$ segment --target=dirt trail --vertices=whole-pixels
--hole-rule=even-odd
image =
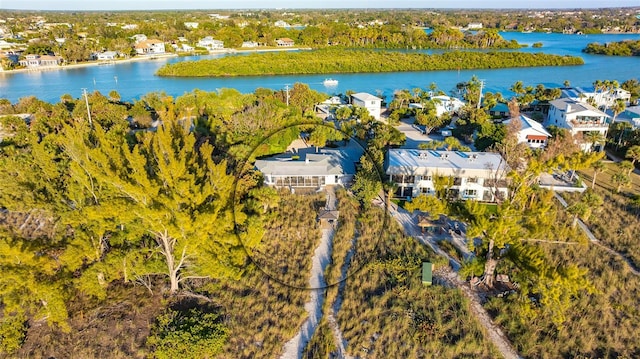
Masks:
[[[500,327],[494,324],[489,315],[482,305],[481,301],[476,292],[471,289],[467,283],[460,278],[457,272],[460,268],[460,264],[456,260],[439,248],[435,241],[422,234],[411,214],[402,208],[394,208],[392,210],[392,215],[403,228],[406,234],[417,239],[422,243],[433,249],[437,254],[445,257],[448,259],[453,270],[446,268],[437,271],[436,278],[440,280],[443,284],[460,289],[465,296],[470,300],[470,312],[476,317],[478,321],[485,330],[488,337],[505,359],[515,359],[520,358],[518,354]]]
[[[312,266],[309,280],[310,296],[310,300],[304,304],[308,316],[296,335],[284,345],[283,352],[280,359],[300,359],[306,345],[314,333],[322,316],[322,308],[325,297],[326,285],[324,274],[325,270],[331,259],[332,243],[334,232],[334,227],[323,228],[320,243],[314,252],[312,259]],[[336,197],[332,190],[328,188],[327,193],[327,209],[335,209],[335,203]]]

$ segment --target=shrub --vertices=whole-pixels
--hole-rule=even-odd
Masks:
[[[147,340],[147,344],[155,349],[153,354],[158,358],[202,358],[211,357],[220,352],[227,339],[229,330],[221,323],[219,313],[206,313],[196,307],[185,311],[170,309],[158,317],[152,333]]]

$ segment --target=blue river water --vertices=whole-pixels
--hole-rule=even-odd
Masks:
[[[532,87],[540,83],[548,87],[560,87],[566,79],[574,86],[591,86],[595,80],[617,80],[621,82],[633,78],[640,79],[640,57],[619,57],[585,54],[580,51],[590,42],[609,42],[625,40],[640,40],[640,34],[576,35],[558,34],[505,32],[501,35],[508,40],[514,40],[530,46],[517,51],[549,53],[553,54],[581,56],[586,64],[580,66],[469,70],[344,74],[241,77],[223,78],[163,78],[154,74],[165,63],[198,59],[194,57],[178,57],[60,70],[50,70],[13,73],[0,73],[0,97],[15,102],[20,98],[32,95],[49,102],[58,102],[62,94],[69,94],[76,98],[81,96],[82,88],[92,91],[97,90],[106,95],[110,90],[118,90],[123,100],[136,99],[149,92],[162,91],[175,97],[196,89],[211,91],[223,88],[234,88],[244,93],[252,92],[257,88],[283,89],[297,82],[307,83],[313,89],[329,94],[344,93],[348,90],[370,93],[389,97],[398,89],[428,88],[431,83],[436,83],[439,89],[449,93],[458,82],[467,81],[474,75],[485,82],[485,91],[508,93],[510,85],[519,80]],[[339,80],[338,86],[327,88],[321,82],[329,77]],[[534,42],[542,43],[542,48],[531,48]],[[208,55],[199,58],[209,58],[226,55]]]

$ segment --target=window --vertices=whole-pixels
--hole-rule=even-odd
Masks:
[[[477,183],[478,181],[477,177],[469,177],[471,178],[467,178],[467,183]]]
[[[476,197],[477,195],[477,191],[473,189],[466,189],[463,194],[464,197]]]
[[[420,190],[420,193],[423,194],[429,194],[433,193],[433,190],[430,188],[426,187],[422,187]]]
[[[423,176],[422,179],[426,181],[430,181],[432,180],[432,176],[428,175],[429,176]]]

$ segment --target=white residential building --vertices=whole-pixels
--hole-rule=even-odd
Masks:
[[[51,55],[47,55],[27,54],[24,60],[19,60],[20,65],[30,68],[41,67],[59,66],[63,61],[62,57],[58,56]]]
[[[118,57],[118,53],[115,51],[104,51],[106,52],[98,53],[96,55],[96,59],[100,61],[104,61],[113,60],[117,58]]]
[[[450,114],[456,112],[462,108],[466,104],[457,98],[444,95],[440,96],[432,96],[430,100],[434,100],[434,104],[436,108],[437,115],[439,116],[445,113],[449,113]]]
[[[500,198],[505,198],[508,193],[507,178],[508,167],[504,159],[498,153],[399,149],[389,149],[385,163],[385,174],[389,177],[386,179],[398,185],[395,195],[400,198],[415,197],[422,194],[434,196],[436,189],[433,178],[440,177],[450,178],[450,185],[447,190],[447,196],[452,199],[474,200],[492,202]]]
[[[213,39],[213,37],[212,36],[208,36],[198,41],[197,46],[201,47],[205,48],[210,51],[212,50],[216,50],[223,49],[224,47],[224,42],[220,40]]]
[[[266,159],[256,160],[255,164],[255,168],[263,174],[265,185],[276,187],[301,188],[305,187],[312,188],[320,188],[326,185],[341,185],[346,186],[351,183],[355,174],[355,164],[343,153],[339,151],[324,150],[322,153],[311,153],[296,155],[289,154],[276,156]]]
[[[381,107],[382,99],[368,93],[364,93],[351,94],[351,101],[352,105],[366,108],[371,116],[372,116],[376,119],[380,119],[381,113]]]
[[[279,27],[285,28],[289,28],[290,26],[291,25],[282,20],[279,20],[274,23],[274,26]]]
[[[192,29],[196,29],[198,28],[199,24],[198,22],[184,22],[184,26],[187,28]]]
[[[243,48],[253,48],[258,47],[258,43],[254,41],[244,41],[241,46]]]
[[[527,143],[531,149],[545,148],[548,140],[552,135],[546,130],[542,124],[522,114],[519,117],[521,127],[517,134],[519,143]],[[514,119],[512,119],[502,122],[507,125]]]
[[[554,125],[560,127],[568,129],[573,136],[584,136],[585,133],[595,131],[600,132],[605,138],[609,127],[607,121],[608,115],[592,106],[582,102],[568,98],[561,98],[550,102],[550,107],[546,122],[546,126]],[[590,151],[592,143],[582,143],[581,146],[584,151]],[[603,150],[604,144],[596,143],[596,150]]]
[[[136,52],[141,55],[146,55],[161,54],[165,53],[165,45],[162,41],[155,39],[147,39],[136,44],[135,47]]]
[[[593,87],[576,87],[574,88],[562,89],[562,98],[568,98],[582,102],[593,101],[598,108],[602,107],[609,108],[619,99],[623,100],[627,104],[629,103],[631,96],[630,92],[621,88],[617,88],[609,91],[597,90]]]

